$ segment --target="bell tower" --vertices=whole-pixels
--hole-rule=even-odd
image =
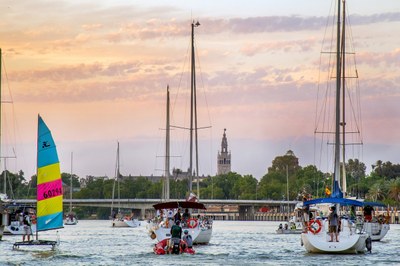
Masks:
[[[226,129],[224,129],[224,131],[221,144],[221,151],[218,152],[217,165],[218,165],[217,170],[217,175],[226,174],[230,172],[231,172],[231,154],[232,153],[228,152],[228,144],[226,136]]]

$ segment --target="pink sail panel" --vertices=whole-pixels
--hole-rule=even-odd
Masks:
[[[39,201],[49,199],[58,196],[63,195],[62,187],[62,183],[61,179],[59,179],[53,181],[41,184],[37,186],[37,200]]]

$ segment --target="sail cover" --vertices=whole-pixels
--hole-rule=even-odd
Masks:
[[[59,228],[63,227],[63,192],[59,161],[55,144],[50,131],[42,118],[38,116],[37,162],[37,230],[42,231]]]

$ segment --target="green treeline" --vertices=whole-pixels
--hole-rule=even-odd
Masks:
[[[331,189],[332,179],[332,174],[322,172],[312,165],[301,167],[298,163],[298,159],[291,150],[283,156],[279,156],[274,159],[266,174],[259,181],[251,175],[243,175],[233,172],[227,174],[205,177],[200,183],[200,199],[239,199],[244,200],[248,199],[295,200],[301,200],[301,195],[310,194],[313,198],[325,197],[325,187]],[[356,159],[351,159],[345,164],[347,180],[347,195],[373,201],[379,201],[392,206],[399,206],[400,198],[400,165],[389,162],[378,161],[372,167],[371,173],[367,176],[365,164]],[[153,182],[144,177],[135,178],[123,176],[120,180],[120,198],[150,198],[154,199],[161,198],[162,186],[162,181]],[[114,185],[114,179],[100,178],[90,178],[85,180],[85,185],[81,188],[82,180],[78,176],[72,175],[74,189],[81,187],[79,191],[73,192],[73,199],[111,199]],[[23,172],[14,173],[7,172],[7,194],[11,198],[36,198],[36,176],[31,177],[31,181],[27,182]],[[188,180],[170,180],[170,199],[184,199],[188,194]],[[99,210],[95,208],[80,208],[83,210],[76,210],[78,215],[85,216],[95,213],[100,217],[107,218],[110,214],[110,209]],[[71,174],[63,173],[62,178],[64,185],[64,191],[69,190]],[[3,188],[4,177],[0,183],[0,188]],[[70,194],[66,193],[64,197],[68,198]],[[289,189],[289,198],[287,193]]]

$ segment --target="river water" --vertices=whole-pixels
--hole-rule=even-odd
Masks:
[[[278,227],[279,222],[255,221],[214,221],[213,237],[209,245],[195,246],[196,255],[169,255],[159,256],[154,254],[152,250],[155,243],[148,235],[144,224],[139,228],[111,228],[111,221],[96,221],[82,220],[75,226],[68,226],[58,231],[61,243],[56,251],[44,250],[33,250],[28,247],[22,247],[18,250],[13,250],[12,246],[15,241],[21,241],[22,236],[3,236],[3,241],[0,241],[0,265],[69,265],[73,266],[84,265],[308,265],[400,265],[400,225],[391,225],[391,229],[386,237],[380,242],[373,242],[372,254],[352,255],[332,255],[308,254],[300,244],[300,235],[277,235],[274,230]],[[56,234],[54,230],[40,233],[39,239],[56,240]]]

